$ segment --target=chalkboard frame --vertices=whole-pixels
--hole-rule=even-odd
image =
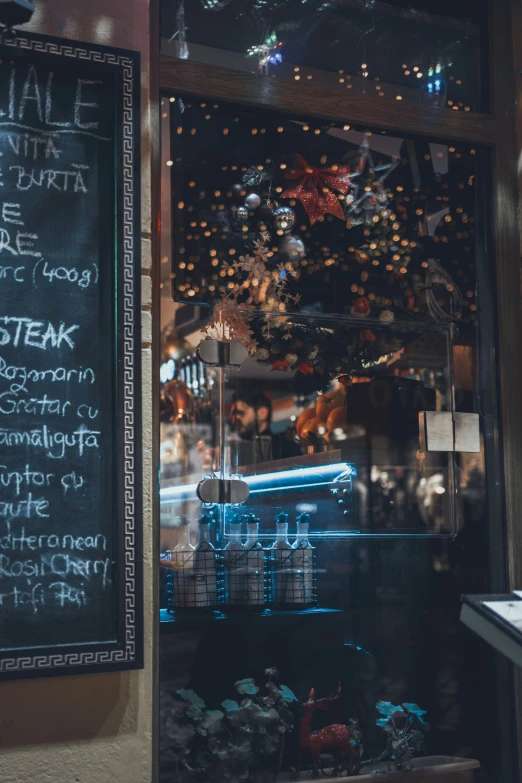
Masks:
[[[115,572],[116,638],[72,645],[40,646],[7,649],[0,646],[0,680],[64,675],[143,668],[142,473],[141,442],[141,269],[140,152],[140,57],[138,52],[69,40],[18,32],[14,38],[5,38],[0,45],[0,57],[19,57],[52,63],[53,67],[67,66],[71,59],[78,60],[93,79],[100,73],[111,74],[115,102],[114,131],[116,150],[113,169],[107,174],[115,184],[115,252],[114,281],[117,295],[114,316],[115,323],[113,348],[115,357],[114,383],[115,389],[113,456],[115,490],[114,531],[116,545]]]

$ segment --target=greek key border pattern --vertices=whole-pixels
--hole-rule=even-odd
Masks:
[[[135,242],[134,237],[134,212],[135,208],[133,127],[135,110],[133,96],[133,61],[127,57],[112,53],[70,44],[17,37],[5,44],[19,49],[79,59],[121,67],[123,75],[123,121],[120,153],[122,157],[123,179],[123,356],[124,450],[124,482],[123,493],[125,530],[124,545],[125,647],[119,650],[52,654],[4,658],[0,660],[0,673],[122,663],[130,663],[136,659],[136,598],[137,594],[136,573],[136,511],[135,460],[135,369],[134,354],[136,337],[134,320],[135,302],[134,261]]]

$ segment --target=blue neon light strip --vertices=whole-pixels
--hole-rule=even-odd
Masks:
[[[335,463],[329,465],[299,468],[283,471],[276,471],[263,474],[243,477],[243,479],[249,486],[253,495],[269,492],[295,489],[328,486],[334,482],[340,482],[347,480],[356,475],[355,467],[346,463]],[[162,503],[166,503],[181,499],[197,498],[196,492],[197,484],[190,484],[171,487],[160,488],[160,499]],[[309,481],[317,478],[324,479],[323,481]],[[284,482],[291,481],[290,485]]]

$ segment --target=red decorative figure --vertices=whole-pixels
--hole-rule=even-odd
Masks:
[[[358,775],[360,767],[360,734],[357,721],[350,721],[351,727],[341,724],[333,724],[317,731],[313,732],[311,727],[314,710],[328,710],[328,704],[340,698],[341,685],[339,682],[337,691],[326,698],[315,699],[315,689],[311,689],[307,701],[302,704],[304,712],[300,726],[300,757],[296,773],[299,777],[305,753],[311,757],[314,777],[318,775],[319,758],[322,753],[331,754],[335,760],[334,776],[338,774],[341,760],[349,758],[351,774]]]

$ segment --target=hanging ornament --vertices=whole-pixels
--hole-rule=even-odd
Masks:
[[[238,201],[242,201],[246,197],[247,191],[244,185],[239,183],[235,183],[237,184],[232,185],[230,189],[230,193],[234,200]]]
[[[254,193],[249,193],[245,198],[244,205],[250,210],[256,210],[260,206],[261,202],[261,198],[258,194]]]
[[[180,59],[188,59],[189,53],[186,35],[187,28],[185,25],[185,0],[180,0],[180,2],[176,14],[176,19],[177,29],[173,34],[169,40],[169,43],[176,40],[177,51],[176,56]]]
[[[287,254],[290,260],[295,261],[299,261],[305,256],[305,247],[303,243],[299,238],[289,234],[287,234],[283,239],[280,246],[281,251]]]
[[[273,211],[274,224],[276,228],[285,232],[291,231],[296,219],[294,211],[289,207],[281,206]]]
[[[366,329],[361,332],[360,337],[361,341],[364,342],[368,343],[372,343],[376,342],[377,339],[375,334],[374,333],[371,329]]]
[[[258,56],[258,69],[261,74],[267,74],[269,65],[276,65],[282,62],[283,58],[280,51],[283,44],[279,41],[275,32],[272,32],[265,40],[262,44],[250,47],[247,51],[248,56]]]
[[[350,170],[348,166],[342,165],[335,165],[322,169],[309,165],[301,155],[297,154],[298,167],[296,171],[285,171],[285,179],[296,181],[296,184],[283,192],[280,197],[301,200],[312,225],[316,222],[323,219],[328,212],[342,220],[344,219],[343,211],[338,198],[330,189],[331,188],[346,195],[350,184]]]
[[[359,317],[365,317],[369,315],[370,309],[370,303],[368,298],[364,297],[358,297],[354,302],[351,311],[352,315]]]
[[[394,322],[395,318],[393,311],[386,309],[382,310],[379,316],[379,321],[380,321],[386,324],[390,324]]]
[[[246,189],[244,185],[239,183],[235,183],[237,184],[232,185],[230,189],[231,194],[234,199],[238,200],[243,199],[246,195]]]
[[[436,323],[448,323],[460,316],[462,308],[462,293],[451,277],[439,263],[436,259],[430,258],[428,261],[428,266],[426,274],[426,302],[429,315]],[[436,290],[435,286],[440,286],[446,290],[449,302],[449,312],[438,302]]]
[[[432,105],[441,107],[446,105],[447,91],[447,83],[444,77],[444,67],[441,62],[437,62],[434,66],[429,67],[427,74],[427,78],[423,89],[424,91],[423,101]]]
[[[266,220],[271,219],[274,211],[278,206],[277,202],[270,199],[266,199],[260,204],[258,215],[262,218]]]
[[[374,215],[386,216],[382,212],[387,206],[389,200],[387,190],[384,185],[385,180],[398,165],[398,161],[375,167],[369,144],[368,136],[366,134],[359,150],[359,159],[351,178],[349,191],[343,200],[344,210],[348,228],[365,223],[372,223]]]
[[[235,212],[235,216],[240,220],[243,222],[247,220],[249,215],[249,213],[248,209],[244,206],[241,205],[236,208]]]
[[[257,189],[262,185],[262,183],[270,179],[268,172],[263,167],[261,170],[256,166],[250,166],[243,175],[242,180],[243,184],[248,190]]]

